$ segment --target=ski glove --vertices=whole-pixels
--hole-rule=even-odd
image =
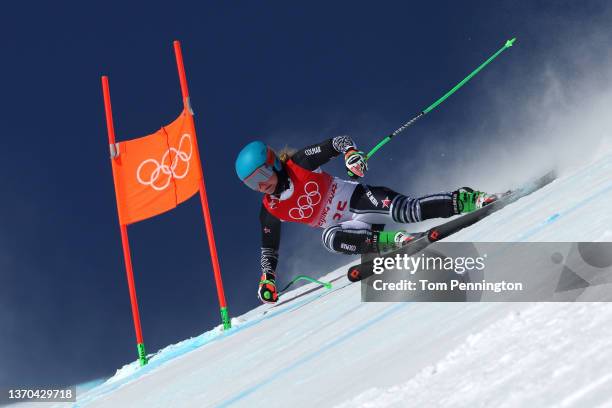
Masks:
[[[363,177],[368,169],[367,162],[367,158],[365,153],[361,151],[354,150],[350,150],[345,153],[345,165],[348,171],[348,175],[352,178],[356,178]]]
[[[261,276],[258,291],[258,296],[260,300],[264,303],[277,303],[279,295],[275,283],[275,275],[271,273],[267,273],[263,272]]]

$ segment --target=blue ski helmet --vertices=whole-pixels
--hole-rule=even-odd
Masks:
[[[271,178],[274,170],[281,170],[281,163],[272,149],[260,141],[253,141],[245,146],[239,153],[235,163],[236,172],[239,178],[252,189],[257,190],[260,182],[265,182]]]

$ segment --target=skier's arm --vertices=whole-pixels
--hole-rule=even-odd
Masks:
[[[338,136],[317,144],[311,145],[297,151],[292,157],[292,161],[298,165],[308,170],[314,170],[330,161],[333,158],[352,150],[357,150],[355,143],[350,136]]]
[[[281,229],[281,221],[269,213],[262,204],[260,212],[261,231],[262,235],[261,258],[261,267],[263,273],[270,273],[274,274],[278,263],[278,251],[280,243]]]

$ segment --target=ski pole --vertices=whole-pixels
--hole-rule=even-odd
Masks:
[[[471,73],[454,87],[431,105],[397,129],[392,133],[384,138],[373,148],[369,151],[366,157],[367,159],[371,158],[374,154],[394,137],[415,123],[419,119],[436,108],[437,107],[483,69],[487,65],[491,62],[506,49],[512,46],[516,39],[515,37],[510,40],[506,41],[503,47],[494,54]]]
[[[299,275],[296,277],[287,284],[280,292],[281,293],[285,292],[286,290],[296,282],[300,280],[304,280],[324,286],[327,290],[332,288],[332,284],[327,282],[323,282],[306,275]]]

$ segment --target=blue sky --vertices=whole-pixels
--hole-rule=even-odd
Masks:
[[[237,315],[257,305],[256,291],[259,275],[258,195],[241,185],[234,172],[234,159],[243,144],[261,138],[276,147],[308,145],[340,134],[351,134],[365,150],[430,104],[512,37],[519,37],[515,46],[448,101],[379,153],[366,182],[396,188],[406,193],[427,188],[420,177],[432,157],[442,157],[436,167],[462,159],[451,146],[470,144],[469,132],[490,133],[489,146],[503,145],[496,130],[519,106],[537,91],[544,71],[552,66],[565,77],[584,78],[595,74],[580,61],[596,67],[604,58],[592,41],[609,41],[610,13],[604,2],[336,2],[183,2],[111,3],[11,3],[4,6],[0,21],[2,44],[2,168],[3,194],[0,231],[0,384],[76,383],[107,375],[135,357],[135,346],[107,146],[100,76],[109,75],[117,139],[124,140],[148,134],[174,119],[182,107],[172,43],[177,38],[182,44],[230,314]],[[150,352],[219,324],[218,307],[199,203],[196,197],[173,211],[129,228],[145,344]],[[291,269],[316,276],[348,261],[325,252],[318,241],[320,232],[292,225],[285,227],[279,274],[282,283]],[[341,165],[335,162],[328,170],[341,176]],[[508,99],[493,91],[500,87],[513,95]],[[435,188],[456,188],[439,180]]]

